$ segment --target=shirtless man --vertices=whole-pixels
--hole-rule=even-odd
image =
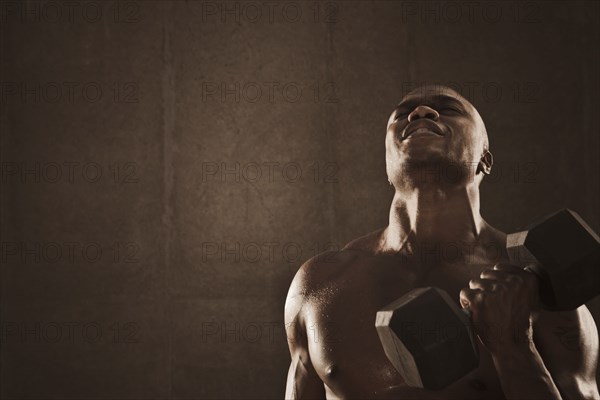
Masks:
[[[595,375],[598,358],[598,331],[586,305],[569,312],[546,312],[537,307],[537,282],[531,273],[509,265],[505,248],[506,234],[490,226],[480,215],[479,186],[484,176],[490,173],[493,162],[483,121],[475,108],[456,92],[447,87],[421,87],[405,96],[389,118],[385,142],[387,176],[395,189],[388,226],[351,242],[340,251],[323,253],[307,261],[298,271],[290,287],[285,307],[285,320],[291,357],[286,389],[287,399],[487,399],[600,399]],[[444,288],[462,307],[470,309],[479,340],[480,363],[478,368],[444,389],[436,391],[408,387],[386,357],[375,328],[376,312],[412,289],[425,286]],[[486,326],[502,327],[502,331],[492,333]]]

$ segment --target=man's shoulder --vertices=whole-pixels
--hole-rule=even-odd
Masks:
[[[340,250],[327,251],[319,254],[306,261],[298,270],[290,286],[290,293],[297,295],[306,295],[335,279],[338,279],[346,273],[351,270],[353,266],[362,264],[369,259],[377,256],[376,244],[383,229],[382,229],[351,241]]]
[[[285,304],[285,324],[292,324],[297,328],[304,326],[305,314],[314,308],[315,304],[321,304],[334,293],[338,293],[339,289],[344,287],[343,283],[348,275],[355,270],[357,265],[364,265],[367,258],[372,255],[359,250],[351,249],[346,247],[340,250],[323,252],[306,261],[297,271],[289,287]],[[316,303],[312,300],[318,299]]]
[[[297,271],[289,287],[285,304],[285,320],[286,324],[292,324],[296,327],[303,325],[302,311],[310,298],[321,291],[330,282],[332,278],[338,276],[352,261],[356,256],[355,252],[347,250],[341,250],[337,251],[329,251],[318,254],[305,262]]]
[[[350,241],[344,248],[346,250],[354,250],[363,252],[367,255],[376,255],[381,248],[383,244],[383,235],[386,228],[382,228],[368,234]]]
[[[328,251],[319,254],[306,261],[298,270],[295,275],[290,287],[290,292],[305,295],[321,286],[342,273],[358,259],[365,256],[360,252],[355,250],[345,249]]]

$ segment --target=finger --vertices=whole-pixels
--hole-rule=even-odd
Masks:
[[[497,281],[506,282],[511,281],[514,277],[519,275],[511,272],[502,271],[498,270],[489,269],[483,271],[480,275],[481,279],[493,280]]]
[[[521,270],[517,272],[511,272],[499,270],[484,270],[480,275],[481,279],[493,280],[501,282],[505,282],[509,283],[515,281],[520,282],[527,278],[531,273]]]
[[[494,292],[503,286],[502,282],[497,280],[483,279],[473,279],[469,281],[469,289],[478,289],[489,292]]]
[[[480,313],[479,308],[482,302],[483,291],[478,289],[473,289],[463,288],[460,293],[460,301],[462,308],[467,310],[469,317],[470,321],[475,322],[479,321],[479,315]]]
[[[542,279],[542,278],[538,269],[538,265],[534,264],[529,264],[523,268],[523,271],[527,274],[523,276],[531,277],[532,276],[537,278]]]
[[[507,273],[508,272],[499,271],[491,269],[488,269],[481,272],[480,277],[482,279],[486,279],[501,280],[506,279]]]
[[[460,298],[460,303],[463,308],[470,309],[473,304],[477,303],[482,294],[482,290],[478,289],[463,288],[460,292],[459,296]]]
[[[493,270],[514,273],[522,273],[524,269],[520,267],[512,264],[504,263],[496,263],[498,264],[494,265]]]

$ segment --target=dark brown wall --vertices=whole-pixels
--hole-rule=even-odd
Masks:
[[[494,174],[482,185],[482,213],[490,223],[507,232],[542,214],[564,206],[577,210],[596,230],[600,229],[599,151],[598,6],[597,2],[423,2],[361,1],[264,3],[179,1],[84,2],[70,7],[67,2],[2,1],[1,223],[2,261],[2,305],[1,396],[11,398],[282,398],[289,359],[282,321],[286,289],[300,264],[315,253],[384,226],[392,193],[386,181],[383,142],[388,115],[403,94],[421,82],[453,84],[478,107],[487,125],[496,162]],[[590,304],[596,318],[600,317],[600,302]],[[223,84],[233,89],[219,94]]]

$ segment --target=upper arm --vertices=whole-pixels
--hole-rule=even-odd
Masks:
[[[285,399],[325,399],[325,391],[323,383],[314,368],[309,353],[307,331],[302,316],[302,310],[305,305],[308,280],[308,271],[311,267],[311,261],[309,261],[300,268],[291,284],[285,304],[285,325],[289,349],[291,357],[291,363],[288,372]]]
[[[573,399],[600,399],[596,378],[596,368],[598,360],[599,342],[597,329],[593,319],[587,307],[583,305],[576,310],[565,312],[551,312],[543,311],[539,313],[534,321],[534,340],[536,347],[561,394],[564,400]]]

